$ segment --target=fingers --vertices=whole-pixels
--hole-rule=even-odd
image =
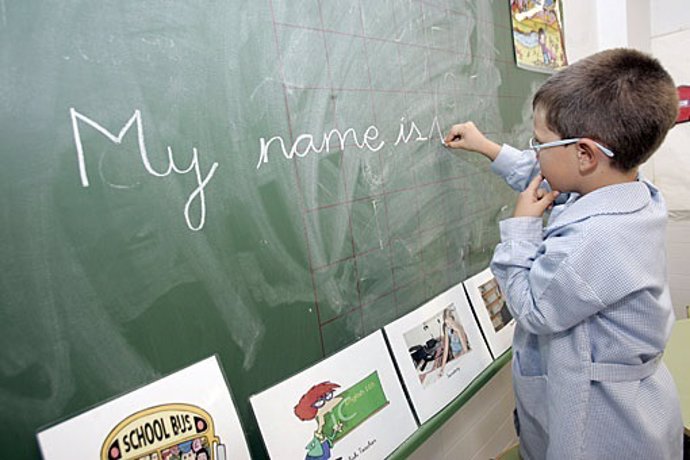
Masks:
[[[540,209],[544,212],[552,205],[560,193],[557,191],[553,191],[548,193],[544,193],[543,197],[538,198],[537,203]]]
[[[549,191],[539,187],[544,178],[540,173],[532,179],[523,192],[519,196],[514,213],[514,217],[541,217],[549,208],[553,206],[554,202],[561,192],[557,191]]]
[[[449,147],[454,148],[462,148],[466,147],[466,139],[467,135],[472,129],[476,129],[473,122],[469,122],[453,125],[450,130],[444,139],[444,143]]]
[[[454,148],[459,148],[462,144],[462,140],[463,134],[465,130],[465,124],[458,124],[453,126],[452,126],[450,130],[444,139],[445,144],[449,147]]]
[[[526,188],[525,191],[529,191],[533,193],[536,193],[539,188],[539,186],[543,180],[543,176],[541,174],[537,174],[530,182]]]

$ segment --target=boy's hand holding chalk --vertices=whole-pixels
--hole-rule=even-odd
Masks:
[[[481,131],[477,128],[473,122],[470,121],[465,123],[453,125],[443,141],[443,143],[446,147],[454,149],[462,149],[479,153],[493,161],[498,156],[501,146],[486,138]]]

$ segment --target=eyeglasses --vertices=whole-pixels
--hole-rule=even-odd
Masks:
[[[323,407],[327,401],[329,401],[333,398],[334,392],[330,391],[315,401],[312,405],[315,409],[319,409]]]
[[[581,140],[583,138],[574,138],[555,141],[552,142],[540,143],[533,137],[529,141],[530,148],[536,152],[538,152],[542,149],[573,144]],[[615,156],[613,152],[606,147],[595,141],[592,141],[605,155],[611,158]]]

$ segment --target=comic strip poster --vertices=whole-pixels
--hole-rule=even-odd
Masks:
[[[212,460],[251,459],[237,412],[216,356],[212,356],[202,361],[40,432],[36,435],[44,460],[98,459],[103,460]]]
[[[478,321],[486,339],[493,357],[496,358],[505,352],[512,344],[515,322],[508,308],[507,302],[497,282],[489,268],[463,282],[465,287]]]
[[[458,284],[415,310],[385,327],[384,330],[416,413],[421,423],[425,422],[460,394],[492,361],[490,354],[473,315],[462,284]]]
[[[257,419],[262,436],[270,457],[274,459],[292,458],[345,459],[380,459],[386,457],[416,430],[417,426],[397,376],[381,331],[377,331],[316,365],[250,398],[250,402]]]
[[[561,0],[510,0],[513,39],[516,62],[518,67],[530,70],[547,73],[553,73],[566,66],[567,61],[564,42]]]

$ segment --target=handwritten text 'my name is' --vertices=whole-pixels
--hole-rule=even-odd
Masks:
[[[96,122],[71,107],[70,114],[77,156],[78,167],[82,186],[86,188],[90,185],[79,122],[90,126],[115,144],[121,144],[125,135],[135,125],[140,159],[147,173],[152,176],[162,178],[175,174],[182,175],[194,173],[196,185],[188,197],[184,207],[184,216],[187,227],[193,231],[201,230],[204,226],[206,218],[206,203],[205,190],[219,166],[219,162],[213,162],[208,171],[202,172],[198,149],[192,148],[192,157],[187,167],[180,167],[176,162],[171,145],[167,147],[167,167],[158,171],[151,163],[146,147],[141,111],[136,110],[118,133],[114,134]],[[276,145],[279,151],[287,159],[301,158],[313,153],[330,152],[333,138],[337,138],[337,147],[343,151],[351,138],[357,148],[376,152],[383,148],[387,141],[379,138],[379,129],[371,124],[360,137],[355,129],[349,127],[343,131],[335,129],[323,134],[319,143],[312,134],[299,134],[288,149],[283,137],[259,138],[260,153],[257,169],[269,161],[269,152],[272,144]],[[395,145],[427,141],[435,134],[442,140],[441,128],[435,116],[426,137],[414,122],[406,123],[404,117],[401,121]],[[191,208],[197,200],[198,216],[193,220]],[[127,187],[108,184],[116,188],[129,188]]]

